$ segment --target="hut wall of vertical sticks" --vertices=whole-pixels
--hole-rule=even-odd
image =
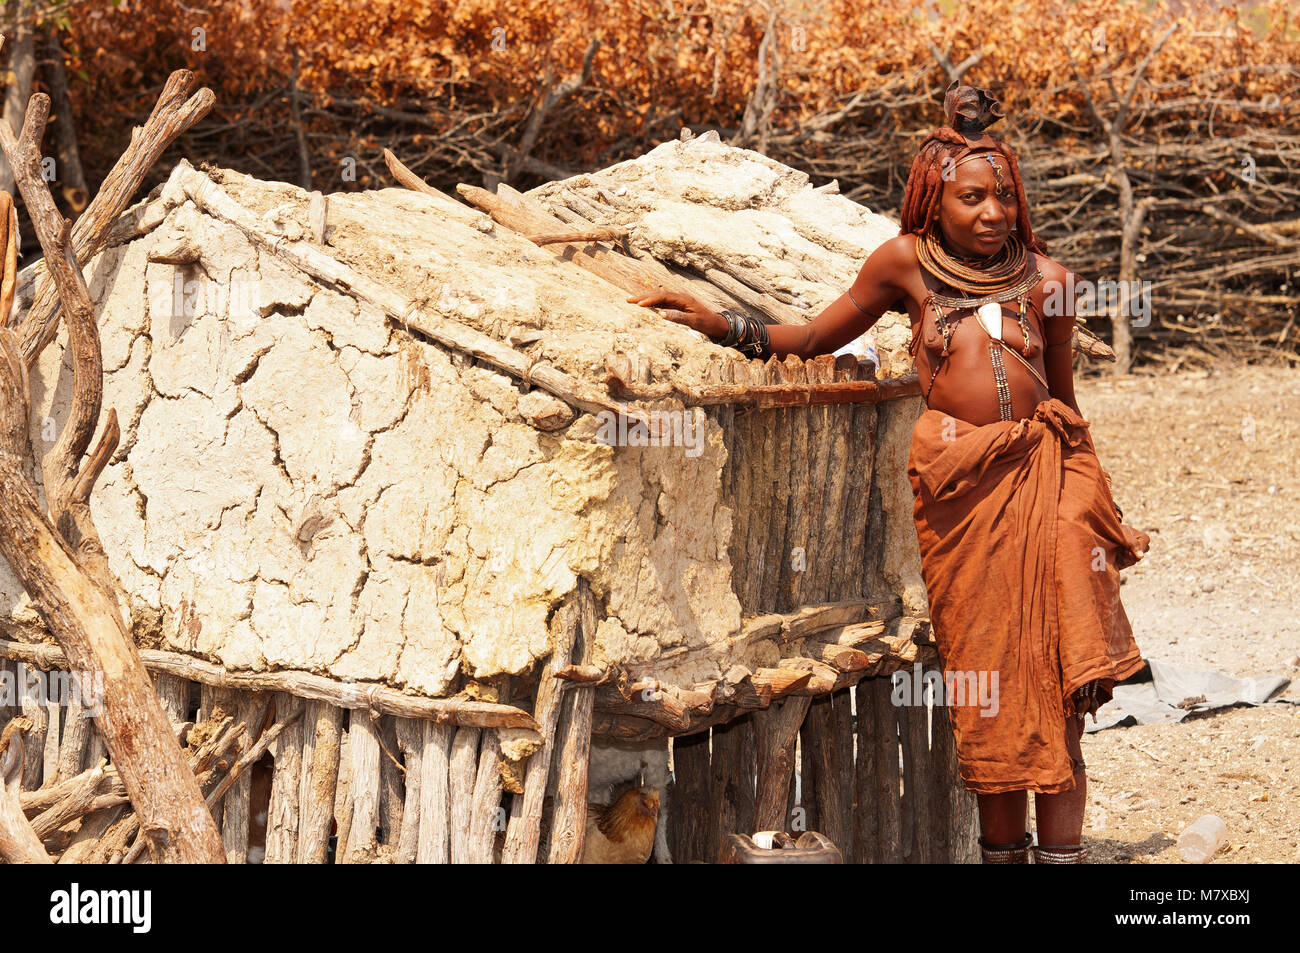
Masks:
[[[394,160],[400,189],[323,196],[229,172],[179,165],[168,182],[123,217],[111,243],[85,268],[104,332],[106,402],[124,419],[122,443],[91,501],[146,664],[237,862],[574,862],[582,859],[590,808],[672,755],[656,858],[712,862],[727,832],[818,829],[855,862],[973,860],[975,801],[960,784],[945,708],[891,703],[891,675],[935,668],[904,466],[920,399],[906,360],[907,320],[889,315],[877,329],[880,370],[852,355],[750,362],[623,300],[663,283],[785,323],[806,320],[844,291],[864,257],[897,226],[767,158],[706,139],[665,145],[632,162],[523,193],[461,188],[461,201],[432,192]],[[0,718],[27,717],[21,804],[48,848],[68,860],[139,859],[138,825],[84,707],[16,693]],[[10,577],[0,570],[0,684],[45,684],[68,667]],[[68,371],[60,338],[33,375],[34,428],[65,413]],[[610,775],[608,752],[631,752],[627,777]],[[193,286],[223,291],[194,302]]]

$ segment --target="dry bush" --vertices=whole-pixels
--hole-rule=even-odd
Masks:
[[[330,191],[389,183],[378,150],[389,145],[433,185],[506,179],[520,187],[629,158],[688,127],[719,129],[724,137],[809,171],[818,183],[838,178],[842,192],[886,213],[897,209],[911,155],[937,123],[949,65],[965,65],[964,80],[996,90],[1011,117],[999,131],[1020,150],[1038,230],[1059,259],[1087,278],[1116,277],[1120,227],[1117,188],[1097,115],[1112,119],[1135,71],[1171,23],[1179,24],[1142,73],[1121,131],[1135,200],[1151,199],[1138,250],[1140,273],[1153,282],[1157,320],[1137,338],[1193,340],[1207,332],[1235,336],[1258,357],[1289,351],[1297,297],[1289,279],[1299,263],[1295,166],[1300,160],[1300,19],[1286,0],[1268,0],[1243,12],[1208,1],[1144,3],[1133,0],[927,0],[912,6],[893,0],[694,0],[376,0],[361,7],[343,2],[206,3],[203,15],[167,0],[90,1],[71,10],[75,67],[94,71],[95,83],[74,89],[90,179],[96,181],[170,69],[188,66],[219,94],[213,117],[180,145],[185,151],[267,177],[301,182],[308,167],[312,186]]]

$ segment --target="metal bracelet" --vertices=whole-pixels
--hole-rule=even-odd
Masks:
[[[862,306],[856,299],[852,292],[852,288],[850,287],[847,293],[855,307],[864,314],[874,319],[878,319],[878,316],[873,315],[870,311]]]
[[[737,349],[752,359],[764,359],[772,354],[767,327],[761,320],[746,314],[746,333]]]
[[[720,340],[715,343],[725,347],[735,346],[742,338],[745,328],[744,313],[729,309],[719,312],[727,320],[729,328],[728,333]]]

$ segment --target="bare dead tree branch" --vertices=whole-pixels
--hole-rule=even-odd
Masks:
[[[22,810],[19,798],[19,789],[24,758],[22,733],[31,729],[32,721],[26,718],[12,719],[0,735],[0,857],[9,863],[53,864],[53,859],[49,856]]]
[[[143,127],[133,129],[131,143],[105,179],[100,189],[72,229],[72,239],[78,267],[83,266],[102,248],[110,231],[163,151],[181,134],[209,112],[215,99],[212,91],[204,87],[190,97],[195,78],[189,70],[179,70],[171,74],[151,114]],[[48,275],[38,270],[34,303],[17,326],[27,367],[33,367],[41,352],[56,335],[59,303],[58,294]]]
[[[40,143],[49,112],[49,97],[41,93],[31,98],[19,138],[0,122],[0,143],[27,206],[66,318],[73,365],[73,396],[67,424],[44,464],[47,517],[27,473],[33,458],[28,429],[31,404],[28,377],[17,334],[10,328],[0,329],[0,550],[79,677],[99,690],[102,713],[95,720],[157,860],[185,862],[225,862],[220,836],[143,666],[117,598],[115,585],[92,521],[88,500],[94,479],[116,446],[117,419],[110,413],[105,435],[84,469],[80,466],[101,414],[103,366],[93,306],[72,245],[71,224],[61,217],[40,171]],[[16,221],[8,193],[0,193],[1,240],[16,244]]]

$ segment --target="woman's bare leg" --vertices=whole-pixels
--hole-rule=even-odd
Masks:
[[[1074,790],[1057,794],[1035,793],[1035,807],[1037,822],[1037,841],[1040,846],[1071,846],[1080,844],[1087,791],[1086,773],[1084,768],[1080,740],[1083,730],[1083,717],[1071,716],[1066,719],[1067,749],[1077,765],[1074,775],[1076,783]]]
[[[1027,808],[1027,791],[1022,790],[995,794],[978,794],[977,799],[980,818],[981,835],[986,843],[1007,845],[1019,843],[1024,839],[1026,832]]]

